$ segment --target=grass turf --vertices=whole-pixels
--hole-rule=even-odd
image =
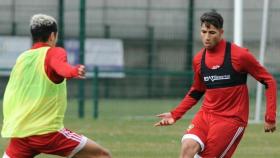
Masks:
[[[184,118],[176,123],[175,125],[167,127],[153,127],[154,123],[159,120],[155,116],[156,114],[168,111],[178,104],[179,100],[155,99],[139,99],[121,100],[116,99],[112,100],[101,100],[99,118],[96,120],[92,118],[92,103],[90,100],[86,102],[85,111],[85,118],[79,119],[77,115],[77,100],[70,100],[65,120],[65,127],[84,135],[96,141],[111,151],[114,158],[174,158],[178,157],[180,149],[180,140],[184,131],[187,127],[190,120],[200,104],[199,104],[192,110],[186,114]],[[246,158],[250,157],[259,158],[280,158],[280,141],[280,134],[279,130],[272,134],[267,134],[263,132],[263,124],[250,124],[246,130],[243,138],[234,156],[236,158]],[[5,148],[8,140],[0,138],[0,154],[3,154]],[[45,155],[41,155],[37,158],[52,158],[56,156]],[[2,121],[2,100],[1,102],[0,117]],[[1,120],[0,125],[2,127],[2,122]]]

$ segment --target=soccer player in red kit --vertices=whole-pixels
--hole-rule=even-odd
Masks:
[[[22,53],[18,58],[13,68],[4,95],[3,106],[4,120],[1,135],[5,138],[9,138],[10,142],[2,158],[32,158],[41,153],[63,156],[64,157],[87,158],[111,158],[109,151],[90,139],[69,130],[64,127],[63,122],[65,112],[67,104],[66,78],[76,78],[81,79],[85,78],[85,66],[81,65],[73,66],[69,64],[68,65],[66,51],[62,48],[55,46],[57,41],[58,33],[56,20],[48,15],[36,14],[31,19],[30,28],[32,36],[33,44],[32,48]]]
[[[186,132],[182,139],[182,145],[180,157],[185,158],[201,157],[206,158],[230,158],[234,152],[241,139],[248,122],[249,104],[248,88],[246,84],[247,74],[249,74],[264,85],[266,89],[266,108],[264,128],[265,132],[274,132],[276,129],[276,82],[272,75],[268,73],[266,69],[262,66],[259,63],[249,51],[245,48],[240,47],[223,39],[223,19],[221,15],[214,11],[203,13],[200,19],[201,23],[201,38],[204,48],[197,53],[193,60],[194,81],[189,91],[179,105],[170,112],[157,115],[163,120],[156,123],[155,126],[164,126],[173,124],[179,119],[193,106],[197,103],[200,98],[204,95],[204,99],[201,108],[194,117]]]

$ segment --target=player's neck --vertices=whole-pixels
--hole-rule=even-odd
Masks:
[[[207,53],[214,54],[219,52],[223,52],[225,48],[226,42],[224,39],[221,39],[213,48],[209,49],[207,49]]]

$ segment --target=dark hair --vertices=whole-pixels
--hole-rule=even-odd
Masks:
[[[218,13],[214,10],[213,10],[209,12],[205,12],[200,18],[201,23],[201,27],[203,23],[210,24],[219,29],[223,28],[223,17]]]
[[[32,17],[30,25],[30,30],[32,37],[33,43],[38,42],[47,42],[49,37],[50,36],[52,32],[57,33],[58,29],[57,28],[57,24],[54,18],[46,15],[41,14],[37,14]]]

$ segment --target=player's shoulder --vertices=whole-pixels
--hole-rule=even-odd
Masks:
[[[245,47],[241,47],[237,45],[234,43],[232,43],[231,48],[232,56],[237,58],[239,59],[243,59],[249,56],[252,56],[252,54],[249,50],[249,49]]]
[[[192,62],[194,70],[200,70],[201,61],[202,57],[202,55],[205,49],[204,48],[202,49],[195,54],[193,60],[193,64]]]
[[[199,64],[202,58],[202,55],[205,49],[206,48],[203,48],[197,52],[194,56],[193,61],[195,63],[199,62]]]
[[[65,52],[65,49],[61,47],[52,47],[48,50],[54,51],[63,52]]]
[[[60,47],[50,47],[48,51],[48,54],[59,55],[57,54],[66,55],[66,52],[64,48]]]

